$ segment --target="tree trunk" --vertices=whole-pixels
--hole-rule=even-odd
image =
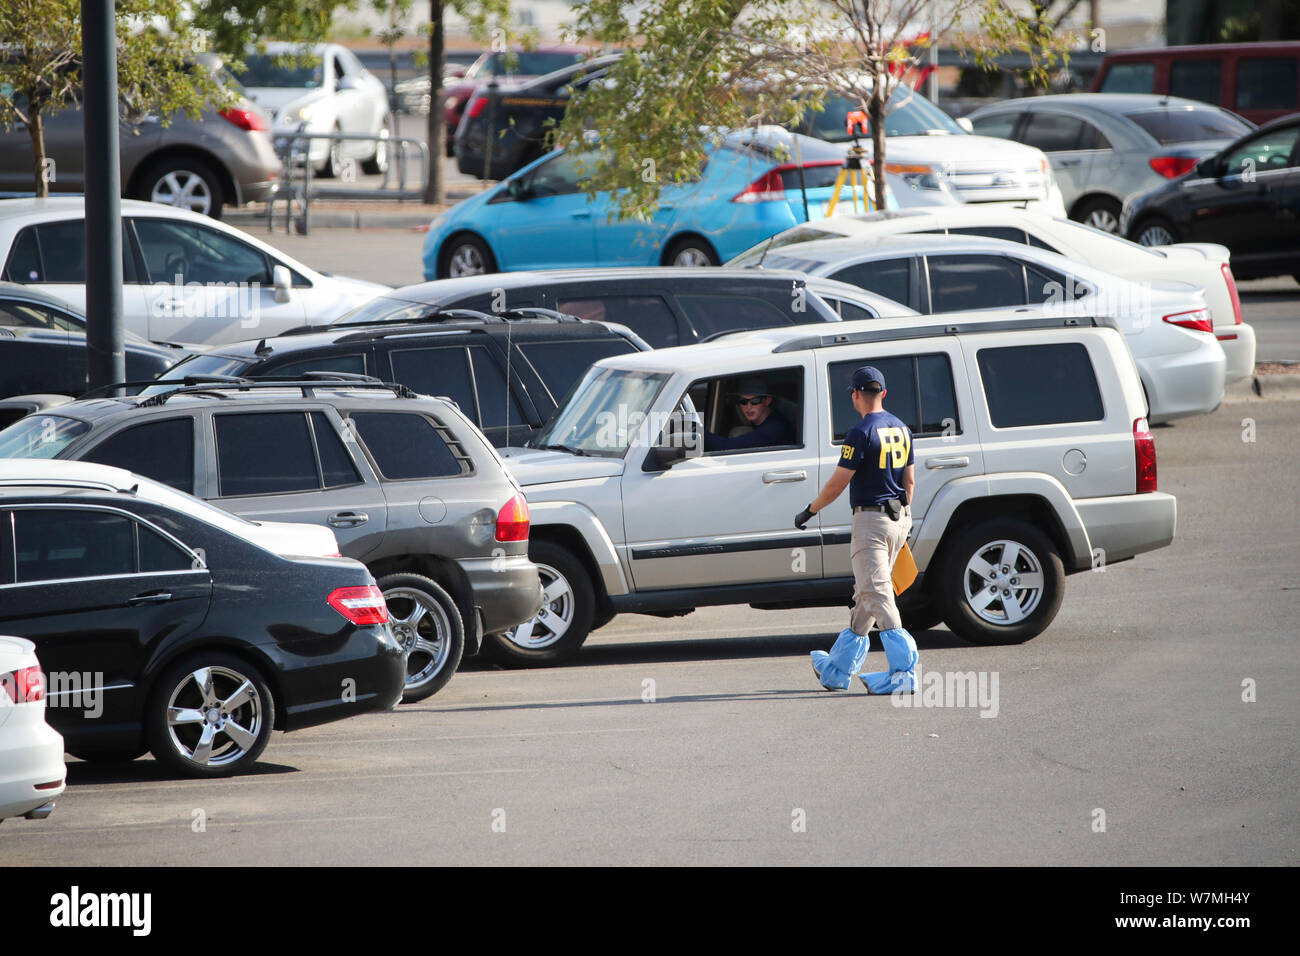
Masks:
[[[28,128],[32,143],[33,166],[35,195],[40,198],[48,197],[48,180],[45,174],[46,158],[43,130],[43,120],[41,110],[37,107],[29,109],[29,121]]]
[[[430,101],[428,119],[429,174],[423,202],[433,204],[445,204],[445,185],[443,171],[446,149],[446,138],[444,112],[445,108],[443,84],[445,36],[443,14],[443,0],[430,0],[430,19],[431,23],[429,57],[430,85]]]
[[[887,99],[887,77],[878,72],[873,78],[873,91],[868,106],[868,116],[872,140],[874,161],[873,173],[874,177],[874,205],[877,210],[884,210],[886,206],[886,180],[885,171],[886,155],[885,118]]]

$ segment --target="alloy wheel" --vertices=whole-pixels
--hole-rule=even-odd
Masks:
[[[255,747],[266,718],[266,703],[252,680],[235,670],[224,666],[197,667],[182,678],[173,689],[168,699],[166,715],[168,738],[176,753],[185,760],[199,767],[219,768],[238,762]]]
[[[481,253],[475,246],[468,244],[457,246],[450,258],[448,270],[451,277],[470,276],[484,274],[487,270]]]
[[[167,173],[155,183],[150,196],[152,202],[170,205],[206,215],[210,213],[212,206],[212,194],[207,182],[202,176],[190,170],[174,170]]]
[[[1146,246],[1157,246],[1175,243],[1174,237],[1166,227],[1159,225],[1150,225],[1143,229],[1139,236],[1139,244]]]
[[[966,565],[963,577],[965,599],[974,613],[990,624],[1003,626],[1017,624],[1035,611],[1042,599],[1044,588],[1043,568],[1035,552],[1018,542],[1004,539],[990,542],[977,549]]]
[[[447,662],[451,627],[445,611],[438,602],[425,592],[411,588],[400,587],[384,592],[394,637],[407,653],[407,670],[406,685],[408,689],[421,687],[438,675]]]
[[[679,267],[706,267],[712,264],[708,254],[700,249],[688,246],[680,250],[674,257],[672,264]]]
[[[1099,230],[1113,234],[1118,233],[1119,223],[1117,218],[1110,209],[1102,208],[1095,208],[1087,216],[1084,223]]]
[[[561,639],[568,630],[573,620],[575,605],[571,586],[558,570],[548,565],[538,564],[539,575],[543,589],[543,604],[537,616],[506,632],[506,638],[519,647],[533,650],[549,647]]]

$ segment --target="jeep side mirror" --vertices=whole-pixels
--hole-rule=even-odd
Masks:
[[[661,436],[663,444],[652,446],[643,464],[643,470],[649,472],[666,470],[681,461],[699,457],[703,454],[703,431],[698,415],[683,415],[679,412],[675,412],[668,422]]]

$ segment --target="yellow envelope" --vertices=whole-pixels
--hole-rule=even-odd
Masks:
[[[906,590],[914,581],[918,575],[918,570],[908,544],[905,542],[896,560],[891,575],[893,587],[896,595]]]

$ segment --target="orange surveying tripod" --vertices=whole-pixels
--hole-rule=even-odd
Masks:
[[[869,135],[869,122],[865,111],[855,110],[848,113],[846,123],[846,131],[853,139],[853,145],[847,153],[843,167],[835,182],[833,194],[826,208],[827,219],[833,215],[842,189],[847,182],[850,186],[852,207],[855,213],[857,209],[857,186],[861,185],[864,196],[864,212],[874,211],[874,175],[870,161],[864,162],[868,154],[858,140],[859,130],[863,136]]]

